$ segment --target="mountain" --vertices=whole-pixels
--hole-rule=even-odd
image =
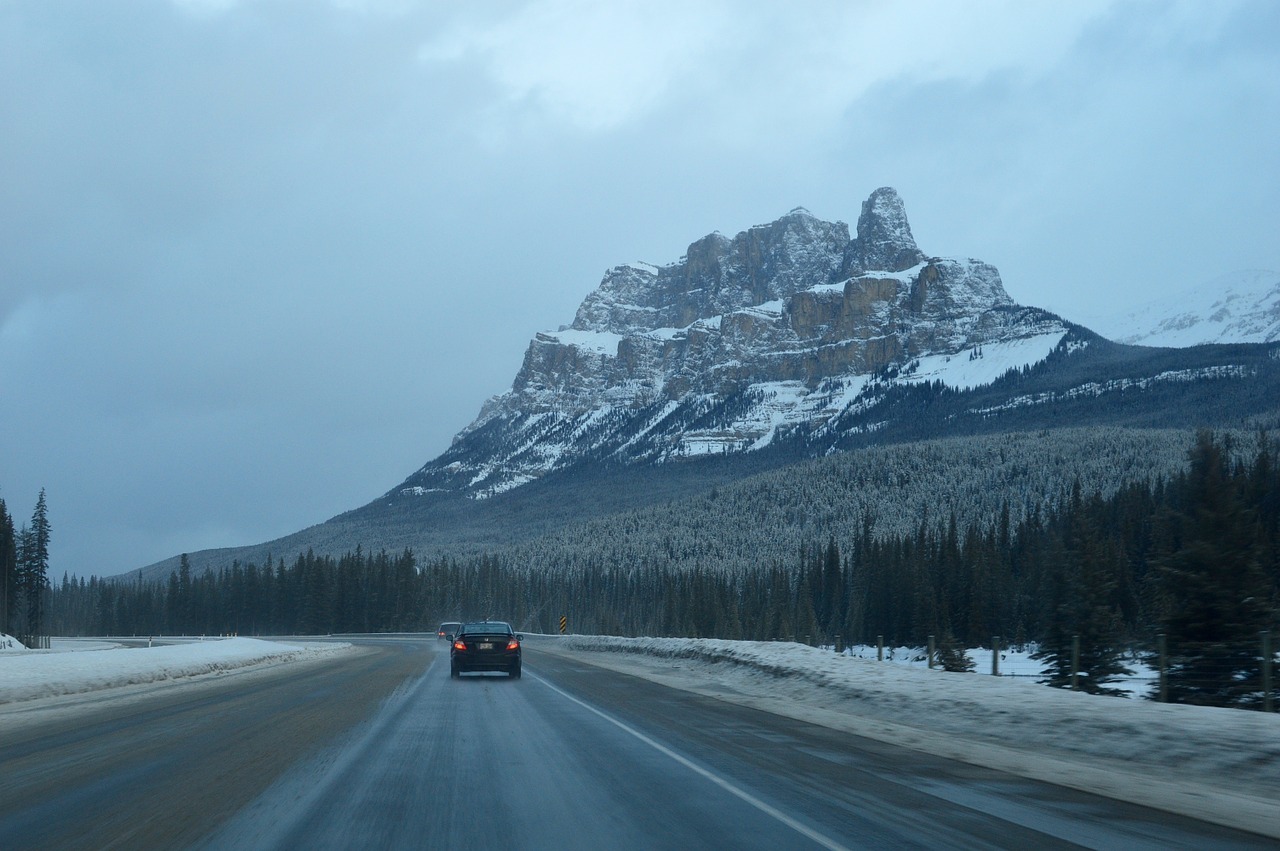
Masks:
[[[1019,306],[1007,295],[996,268],[977,260],[929,257],[916,246],[901,199],[892,188],[880,188],[863,205],[853,239],[846,224],[821,221],[802,209],[729,238],[715,232],[690,245],[684,258],[663,267],[633,263],[609,270],[598,288],[584,299],[571,325],[534,335],[510,392],[490,400],[446,452],[411,476],[400,489],[402,496],[454,491],[484,499],[586,461],[659,463],[711,454],[759,451],[788,434],[822,428],[855,408],[870,406],[887,384],[936,382],[961,389],[989,383],[1006,371],[1042,361],[1066,338],[1069,324],[1043,310]]]
[[[915,243],[902,201],[894,190],[882,187],[863,202],[855,233],[800,209],[729,238],[715,232],[691,244],[683,258],[663,266],[635,263],[610,269],[567,326],[534,335],[509,391],[488,401],[447,450],[376,501],[267,544],[190,553],[193,571],[297,555],[411,548],[426,558],[503,554],[528,566],[575,563],[584,571],[603,559],[730,567],[745,554],[790,550],[799,542],[856,535],[863,505],[909,530],[924,517],[980,519],[1005,504],[1015,517],[1050,504],[1074,479],[1087,491],[1110,492],[1125,482],[1170,475],[1198,429],[1280,429],[1280,342],[1165,348],[1121,344],[1047,311],[1011,300],[995,267],[975,259],[930,257]],[[146,579],[166,579],[177,564],[177,557],[141,569]],[[916,460],[926,456],[954,470],[923,469]],[[688,541],[671,538],[677,517]]]
[[[1145,346],[1183,347],[1203,344],[1268,343],[1280,341],[1280,272],[1252,270],[1231,273],[1199,286],[1150,303],[1130,313],[1118,316],[1101,316],[1089,322],[1090,327],[1119,342]]]

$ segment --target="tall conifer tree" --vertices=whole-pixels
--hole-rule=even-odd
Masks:
[[[8,512],[3,499],[0,499],[0,633],[10,633],[18,601],[18,569],[17,546],[14,523]]]
[[[1261,529],[1256,512],[1244,497],[1243,476],[1232,476],[1229,467],[1229,446],[1220,446],[1210,434],[1202,431],[1190,453],[1190,470],[1181,481],[1182,506],[1173,519],[1177,534],[1174,547],[1158,564],[1167,609],[1162,623],[1168,642],[1169,666],[1167,676],[1170,701],[1208,705],[1251,704],[1260,690],[1259,631],[1269,628],[1272,618],[1269,583],[1262,567]]]

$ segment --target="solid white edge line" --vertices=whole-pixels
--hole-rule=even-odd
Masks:
[[[533,675],[532,679],[543,684],[561,696],[591,712],[692,771],[710,781],[765,814],[773,818],[825,848],[835,851],[851,851],[851,849],[814,830],[709,770],[699,765],[601,710],[567,693],[543,678]]]

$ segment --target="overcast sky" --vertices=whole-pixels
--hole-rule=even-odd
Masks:
[[[883,184],[900,190],[919,246],[930,255],[978,257],[997,266],[1013,298],[1070,317],[1126,308],[1240,269],[1280,269],[1280,2],[1181,2],[761,2],[680,0],[418,3],[402,0],[0,0],[0,496],[22,524],[46,487],[52,529],[51,576],[119,573],[181,552],[270,540],[371,501],[443,451],[489,396],[508,390],[532,334],[566,324],[607,268],[626,261],[675,262],[690,242],[716,229],[730,235],[803,206],[821,218],[855,223],[863,199]]]

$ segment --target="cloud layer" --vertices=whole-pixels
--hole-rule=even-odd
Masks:
[[[1271,2],[924,3],[541,2],[451,5],[392,0],[159,0],[127,4],[14,0],[0,4],[0,494],[20,520],[46,486],[54,525],[54,572],[112,573],[200,547],[251,543],[284,534],[375,498],[443,448],[489,395],[506,390],[532,333],[564,323],[607,267],[630,260],[670,262],[711,229],[731,233],[803,205],[824,218],[852,220],[874,187],[898,187],[924,251],[976,256],[998,265],[1013,297],[1070,315],[1108,300],[1123,308],[1239,268],[1280,268],[1277,131],[1280,120],[1280,12]]]

